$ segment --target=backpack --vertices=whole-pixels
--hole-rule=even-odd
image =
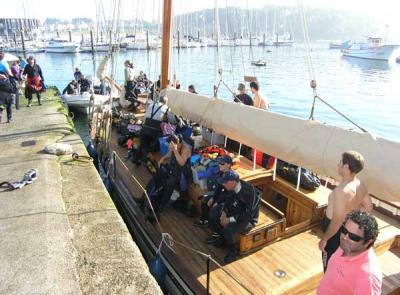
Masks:
[[[282,161],[278,160],[276,171],[278,175],[293,184],[297,185],[298,175],[299,170],[298,166]],[[307,190],[313,191],[317,189],[320,185],[320,179],[308,170],[304,168],[301,168],[300,183],[300,187]]]
[[[14,93],[14,95],[17,91],[17,89],[15,81],[12,79],[3,79],[5,80],[0,80],[0,91],[3,91],[9,93]]]

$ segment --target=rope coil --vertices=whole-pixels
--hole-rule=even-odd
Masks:
[[[72,153],[72,158],[74,161],[89,162],[93,162],[93,158],[89,156],[81,155],[79,155],[79,154],[75,152],[76,153]]]

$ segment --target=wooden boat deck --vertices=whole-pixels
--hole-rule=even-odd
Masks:
[[[221,269],[211,262],[210,289],[212,294],[288,294],[299,293],[306,294],[314,292],[322,276],[321,254],[318,249],[318,243],[321,229],[317,226],[308,230],[285,239],[278,240],[259,250],[250,254],[241,256],[237,261],[224,266],[227,271],[240,281],[244,288],[236,282]],[[211,256],[223,266],[223,258],[226,253],[226,249],[205,244],[204,241],[209,234],[211,230],[195,228],[192,224],[198,218],[190,218],[168,206],[161,216],[161,224],[164,231],[170,233],[175,240]],[[398,222],[378,212],[373,212],[378,220],[380,232],[376,247],[377,252],[380,256],[385,274],[383,294],[388,294],[399,286],[400,276],[397,267],[400,261],[397,241],[393,238],[400,235],[400,226]],[[187,267],[188,271],[201,285],[206,286],[206,258],[187,249],[175,242],[174,248],[178,261]],[[125,167],[121,164],[116,164],[116,169],[122,169],[120,174],[124,183],[132,183],[132,174],[144,187],[150,178],[150,174],[142,166],[136,167],[129,161],[124,163]],[[115,150],[122,159],[127,154],[126,149],[119,146],[112,140],[110,144],[111,150]],[[260,219],[265,222],[274,222],[274,217],[266,210],[261,210]],[[137,185],[133,185],[134,189],[132,197],[138,197],[143,193]],[[282,279],[274,274],[276,270],[283,270],[286,274]],[[158,229],[153,224],[155,232]]]

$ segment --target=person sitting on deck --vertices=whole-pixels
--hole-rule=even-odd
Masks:
[[[80,90],[81,94],[85,92],[89,92],[91,87],[91,85],[88,79],[83,75],[81,75],[81,77],[79,81],[78,82],[80,86]]]
[[[62,93],[63,95],[65,94],[72,95],[76,94],[77,90],[77,82],[76,80],[72,80],[64,89]]]
[[[199,227],[201,228],[205,228],[209,226],[209,214],[210,210],[216,206],[224,201],[224,195],[225,189],[224,185],[217,182],[214,191],[202,196],[201,201],[201,215],[200,220],[194,223],[193,226]],[[229,155],[225,155],[216,159],[219,165],[219,177],[223,175],[223,173],[231,169],[233,163],[232,159]]]
[[[239,255],[236,243],[236,234],[243,233],[248,231],[257,224],[261,199],[254,186],[244,181],[241,181],[237,172],[232,170],[228,170],[218,180],[224,187],[226,191],[225,201],[212,209],[210,213],[209,221],[214,233],[206,239],[206,244],[212,244],[217,247],[221,247],[225,241],[229,249],[227,254],[224,259],[225,264],[235,261]]]
[[[155,212],[159,217],[159,214],[165,207],[168,203],[175,188],[180,182],[181,177],[185,175],[185,168],[189,167],[189,162],[192,150],[192,146],[185,142],[181,135],[175,135],[173,134],[168,137],[167,141],[169,145],[169,149],[168,153],[161,158],[158,163],[161,171],[162,167],[167,160],[169,160],[166,166],[166,171],[163,177],[164,183],[162,192],[158,200],[153,204]]]
[[[238,87],[239,94],[235,95],[234,100],[236,102],[242,103],[249,106],[253,106],[254,104],[253,99],[247,94],[247,90],[244,83],[240,83],[239,82]]]
[[[143,159],[147,158],[147,152],[157,152],[159,149],[159,145],[158,138],[162,135],[161,126],[161,122],[166,121],[168,114],[169,109],[167,105],[169,99],[165,96],[161,96],[158,102],[153,102],[149,104],[146,110],[145,118],[140,135],[141,148],[141,154]]]
[[[340,245],[329,261],[326,272],[317,289],[317,295],[334,294],[372,294],[376,295],[381,294],[382,282],[382,273],[379,261],[373,249],[373,245],[378,235],[378,224],[375,218],[371,214],[357,210],[349,213],[346,218],[340,229]]]

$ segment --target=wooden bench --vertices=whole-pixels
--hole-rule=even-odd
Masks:
[[[323,218],[328,202],[329,195],[331,190],[322,186],[314,191],[308,191],[301,188],[297,191],[296,186],[280,177],[276,177],[275,181],[271,181],[268,185],[264,195],[265,200],[276,207],[285,214],[286,220],[286,232],[296,231],[312,224],[318,223]],[[277,205],[276,198],[285,198],[280,206]]]

